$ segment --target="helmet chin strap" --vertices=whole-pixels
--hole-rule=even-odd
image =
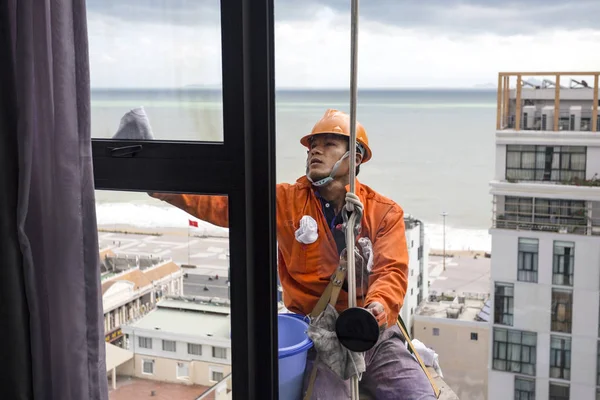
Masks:
[[[321,187],[333,181],[341,164],[343,160],[349,156],[349,151],[347,151],[334,165],[329,176],[324,178],[317,181],[313,181],[309,175],[308,170],[308,165],[307,163],[306,170],[306,176],[307,178],[314,186]],[[307,162],[308,164],[308,159]]]

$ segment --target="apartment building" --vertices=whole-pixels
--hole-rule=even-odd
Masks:
[[[519,399],[536,400],[600,399],[598,362],[600,358],[599,333],[600,237],[600,138],[598,122],[598,72],[577,75],[573,73],[534,73],[499,73],[497,121],[495,140],[496,153],[495,174],[490,186],[493,200],[492,253],[491,266],[492,314],[489,356],[488,398],[492,400]]]
[[[428,279],[429,249],[429,243],[426,239],[424,222],[410,216],[405,217],[405,232],[409,256],[408,284],[403,306],[400,311],[400,315],[405,323],[408,332],[412,334],[414,314],[418,306],[429,294]]]
[[[135,354],[133,359],[118,369],[118,374],[159,381],[212,386],[224,380],[231,372],[231,349],[230,310],[229,306],[213,302],[199,301],[191,299],[169,299],[162,299],[152,311],[140,319],[122,328],[126,338],[126,348]]]
[[[164,261],[143,269],[139,267],[132,267],[117,273],[112,273],[102,280],[103,305],[104,315],[105,341],[112,344],[122,347],[123,343],[123,337],[121,326],[141,317],[153,309],[158,300],[164,296],[171,295],[177,296],[183,294],[183,279],[184,273],[178,265],[171,261]]]

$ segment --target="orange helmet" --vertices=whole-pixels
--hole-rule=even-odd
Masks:
[[[348,114],[334,109],[328,109],[323,116],[314,126],[311,133],[301,138],[301,144],[310,149],[310,140],[313,136],[321,134],[335,134],[350,137],[350,118]],[[357,121],[356,126],[356,138],[358,143],[364,150],[364,154],[361,163],[364,163],[371,159],[372,153],[368,143],[368,136],[363,126]]]

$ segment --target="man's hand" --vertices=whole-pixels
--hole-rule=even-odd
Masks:
[[[365,308],[374,315],[379,325],[381,330],[386,329],[387,325],[387,314],[384,307],[381,303],[377,302],[372,302]]]

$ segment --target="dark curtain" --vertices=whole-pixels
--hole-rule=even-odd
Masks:
[[[0,8],[0,192],[0,310],[2,321],[0,355],[4,356],[0,392],[1,399],[36,399],[79,400],[108,398],[103,335],[103,319],[91,151],[89,73],[85,0],[1,0]]]

